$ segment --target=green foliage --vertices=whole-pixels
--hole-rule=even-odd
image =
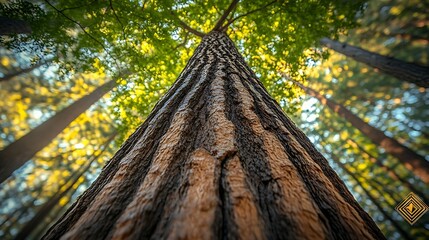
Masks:
[[[30,22],[34,33],[27,36],[20,35],[1,39],[9,47],[22,50],[26,47],[38,48],[39,57],[48,54],[58,58],[65,75],[71,70],[75,72],[93,70],[94,58],[106,69],[107,74],[114,77],[126,73],[131,73],[115,93],[112,108],[117,117],[118,127],[125,136],[143,121],[161,95],[169,88],[201,39],[184,29],[181,20],[190,27],[204,33],[210,32],[231,1],[142,1],[88,1],[65,0],[63,1],[44,1],[34,4],[24,1],[13,1],[2,7],[3,12],[12,12],[14,16]],[[240,1],[226,20],[231,23],[227,31],[253,69],[260,75],[263,82],[269,91],[276,100],[284,103],[289,112],[296,112],[296,107],[292,104],[286,104],[298,94],[295,89],[281,81],[279,72],[286,72],[294,76],[303,76],[302,68],[306,66],[309,58],[315,59],[320,57],[322,53],[306,50],[324,36],[333,36],[354,24],[356,12],[361,10],[362,1],[355,1],[351,4],[340,1],[295,1]],[[34,9],[31,14],[24,11],[25,8]]]
[[[119,85],[108,97],[94,106],[78,119],[47,147],[3,185],[0,194],[0,223],[10,217],[9,224],[0,226],[0,236],[12,237],[45,201],[61,190],[60,186],[94,154],[115,129],[121,134],[115,140],[118,145],[145,120],[155,104],[168,90],[184,67],[201,39],[188,28],[204,33],[210,32],[230,4],[231,0],[209,1],[155,1],[151,0],[103,1],[52,0],[27,2],[19,0],[0,4],[0,15],[25,20],[34,29],[31,35],[0,36],[1,52],[0,67],[1,73],[8,73],[43,59],[55,59],[53,64],[0,85],[1,147],[6,146],[66,106],[109,79],[116,79]],[[429,142],[426,131],[429,99],[426,91],[385,76],[365,66],[333,53],[327,62],[327,51],[316,47],[321,37],[339,37],[344,41],[383,54],[424,64],[428,64],[427,31],[424,3],[420,1],[371,1],[363,5],[364,1],[322,0],[257,1],[241,0],[227,17],[223,26],[246,60],[271,94],[286,111],[297,116],[302,114],[301,126],[321,150],[341,157],[343,161],[363,182],[362,187],[369,189],[396,220],[401,221],[392,208],[409,190],[396,182],[346,139],[353,139],[369,153],[397,171],[402,176],[427,193],[426,187],[395,160],[381,151],[347,123],[319,105],[299,111],[303,92],[281,77],[280,72],[302,82],[308,78],[312,86],[342,104],[373,125],[398,138],[412,148],[426,155]],[[356,182],[341,174],[359,201],[371,214],[389,238],[398,238],[398,233],[380,214]],[[52,212],[46,223],[53,220],[64,209],[62,204],[72,201],[97,175],[105,161],[113,154],[115,147],[111,147],[80,181],[86,186],[73,188],[76,193],[69,193]],[[401,223],[402,227],[414,232],[415,236],[421,236],[423,227],[412,229]],[[345,36],[347,29],[357,26],[356,17],[360,25]],[[37,237],[43,230],[43,226],[32,236]]]
[[[409,192],[418,190],[421,197],[429,198],[428,186],[417,178],[394,158],[388,155],[345,120],[309,98],[305,103],[303,114],[296,121],[324,155],[329,159],[334,167],[353,192],[357,200],[372,217],[389,239],[405,239],[391,221],[387,219],[363,190],[364,187],[375,198],[377,202],[400,227],[414,239],[427,239],[427,217],[423,217],[412,227],[398,215],[394,208]],[[379,73],[378,71],[337,53],[331,52],[329,59],[316,62],[316,66],[307,72],[309,85],[347,108],[370,124],[396,139],[403,144],[424,156],[429,154],[428,122],[429,116],[428,106],[429,102],[429,95],[427,90]],[[366,13],[359,20],[360,26],[349,31],[347,35],[340,35],[341,41],[375,52],[412,62],[427,64],[428,42],[421,39],[412,39],[394,32],[418,34],[422,27],[408,23],[423,21],[426,8],[421,1],[408,2],[402,1],[371,1],[366,4]],[[390,168],[400,177],[410,183],[416,190],[410,188],[376,164],[370,159],[377,159]],[[341,169],[331,156],[336,156],[361,180],[359,184]]]

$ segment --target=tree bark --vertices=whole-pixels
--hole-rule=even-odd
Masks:
[[[374,222],[359,206],[325,160],[315,161],[320,155],[310,153],[314,148],[302,132],[298,135],[296,126],[281,112],[280,108],[268,94],[225,33],[215,31],[206,35],[174,85],[155,107],[147,119],[127,141],[105,167],[96,181],[45,235],[44,239],[151,239],[320,239],[385,239]]]
[[[91,93],[83,97],[64,109],[57,113],[52,117],[37,127],[21,138],[12,143],[2,150],[0,152],[0,183],[9,177],[13,172],[23,165],[35,155],[39,151],[45,147],[75,119],[97,101],[105,94],[111,90],[116,84],[116,80],[112,80],[99,87]]]
[[[361,48],[352,46],[347,44],[332,40],[328,38],[322,38],[320,41],[322,45],[327,47],[346,56],[350,57],[357,61],[377,69],[384,73],[392,76],[400,80],[408,82],[415,84],[420,87],[429,88],[429,67],[427,67],[407,62],[397,59],[390,57],[385,56],[365,50]]]
[[[381,131],[365,122],[343,106],[334,102],[335,101],[330,100],[315,90],[305,86],[295,81],[294,82],[305,91],[305,92],[319,100],[321,104],[328,107],[337,114],[345,119],[366,136],[375,144],[382,148],[389,154],[395,157],[408,169],[413,172],[416,176],[420,177],[423,182],[429,183],[429,162],[425,160],[425,158],[407,147],[401,144],[394,139],[387,136]]]
[[[334,156],[333,154],[329,154],[334,162],[345,172],[353,179],[356,183],[365,193],[371,201],[377,208],[384,218],[391,222],[392,224],[395,228],[400,234],[403,238],[409,240],[413,239],[408,232],[403,229],[391,216],[379,203],[380,199],[375,197],[371,192],[362,186],[362,181],[350,170],[342,163],[341,162],[338,157]],[[369,184],[371,187],[377,191],[375,187],[370,184]]]
[[[29,34],[33,31],[32,30],[29,24],[26,22],[22,20],[13,19],[6,17],[4,17],[0,16],[0,35],[4,35],[23,34]]]

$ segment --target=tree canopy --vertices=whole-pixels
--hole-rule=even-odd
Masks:
[[[410,190],[406,182],[428,199],[429,193],[421,181],[343,119],[305,95],[290,79],[303,83],[344,106],[364,120],[423,156],[428,156],[429,96],[427,90],[382,74],[377,70],[322,47],[319,42],[324,37],[335,39],[385,55],[428,67],[428,5],[423,1],[401,1],[287,0],[260,1],[242,0],[197,1],[179,0],[129,0],[125,1],[103,0],[78,1],[74,0],[40,0],[34,1],[12,0],[0,2],[0,23],[16,20],[24,21],[31,33],[0,35],[0,78],[13,77],[0,81],[0,148],[6,147],[66,107],[112,79],[118,83],[117,87],[69,125],[63,132],[4,183],[0,191],[0,236],[14,237],[45,203],[72,184],[73,188],[62,195],[58,205],[52,208],[44,222],[57,218],[67,204],[78,196],[95,178],[104,164],[124,140],[143,122],[157,102],[167,91],[183,69],[204,35],[214,30],[226,32],[272,96],[305,132],[338,171],[360,202],[376,221],[389,238],[404,237],[373,204],[364,189],[379,202],[396,223],[402,220],[393,208]],[[401,221],[398,225],[412,236],[423,237],[429,226],[423,223],[414,228]],[[389,177],[386,167],[394,170],[402,181]],[[38,226],[32,236],[39,236],[46,226]],[[354,173],[356,178],[350,177],[341,164]],[[89,161],[88,170],[84,173],[77,170],[87,167]],[[334,161],[337,157],[342,160],[339,164]]]

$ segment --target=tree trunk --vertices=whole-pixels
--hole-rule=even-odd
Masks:
[[[49,59],[51,60],[42,61],[31,66],[27,68],[23,69],[21,69],[17,71],[10,73],[5,74],[3,77],[0,77],[0,82],[4,81],[8,81],[15,77],[20,75],[23,74],[28,73],[34,70],[35,69],[39,68],[39,67],[47,64],[53,61],[53,59]]]
[[[237,239],[383,239],[383,236],[372,220],[359,206],[336,175],[332,178],[326,159],[317,163],[311,152],[306,150],[311,143],[301,134],[294,134],[297,130],[271,98],[239,54],[231,41],[223,32],[213,32],[205,36],[186,67],[165,97],[161,99],[145,122],[126,142],[104,169],[96,181],[46,234],[43,239],[104,239],[218,239],[222,238]]]
[[[21,138],[12,143],[2,150],[0,152],[0,184],[8,177],[17,169],[23,165],[35,155],[39,151],[45,147],[75,119],[97,101],[106,93],[110,91],[116,84],[115,80],[112,80],[99,87],[91,93],[83,97],[62,110],[46,121],[31,131]]]
[[[403,239],[407,239],[411,240],[412,238],[407,231],[404,230],[391,216],[379,203],[380,199],[375,197],[371,192],[362,186],[362,181],[340,161],[337,157],[332,154],[329,154],[334,162],[345,172],[348,174],[365,193],[371,201],[377,208],[384,218],[391,222],[395,229],[400,233],[403,238]],[[375,189],[372,185],[371,187]]]
[[[322,38],[320,41],[323,45],[335,51],[350,57],[359,62],[361,62],[377,69],[384,73],[392,76],[403,81],[406,81],[415,84],[420,87],[429,88],[429,67],[427,67],[407,62],[397,59],[390,57],[385,56],[375,53],[356,47],[343,43],[326,38]]]
[[[31,28],[28,23],[22,20],[12,19],[5,17],[0,16],[0,35],[4,35],[23,34],[29,34],[32,32]]]
[[[376,128],[371,126],[343,106],[334,102],[334,101],[328,99],[318,92],[295,81],[294,81],[298,86],[302,88],[305,92],[319,100],[321,104],[328,107],[349,122],[362,133],[369,138],[372,142],[385,150],[389,154],[399,159],[402,164],[408,169],[413,172],[416,176],[420,177],[423,182],[429,183],[429,162],[425,160],[425,158],[407,147],[401,144],[394,139],[387,136],[381,131]]]
[[[14,240],[22,239],[26,239],[32,232],[35,229],[41,224],[52,210],[64,196],[66,196],[74,187],[78,182],[81,177],[89,170],[93,162],[98,159],[101,154],[106,150],[108,146],[113,140],[117,134],[115,132],[103,145],[102,150],[92,156],[91,160],[88,162],[84,168],[79,170],[72,175],[67,180],[52,197],[39,208],[36,213],[24,226],[16,236]]]

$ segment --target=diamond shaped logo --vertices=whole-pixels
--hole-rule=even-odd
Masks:
[[[420,219],[429,209],[429,208],[417,195],[412,192],[402,201],[402,202],[397,205],[395,209],[397,210],[404,219],[412,225]]]

